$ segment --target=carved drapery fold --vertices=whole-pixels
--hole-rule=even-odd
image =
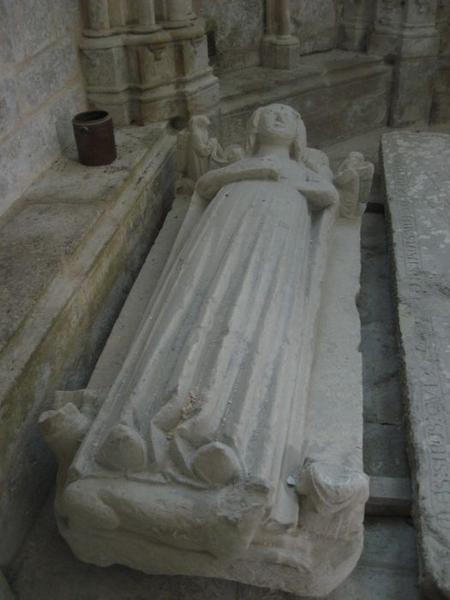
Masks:
[[[190,207],[153,292],[141,306],[140,317],[119,364],[114,353],[115,374],[100,394],[90,382],[86,391],[66,393],[40,420],[42,432],[59,457],[60,467],[56,506],[59,529],[79,558],[98,565],[123,564],[148,572],[221,577],[309,596],[327,596],[353,569],[362,551],[364,506],[369,493],[368,478],[362,473],[362,375],[355,298],[359,289],[360,203],[366,200],[372,168],[359,154],[350,155],[338,172],[340,195],[325,153],[308,147],[306,130],[300,115],[288,106],[276,104],[256,109],[248,124],[247,155],[222,168],[209,170],[209,159],[230,160],[209,135],[206,115],[192,119],[188,138],[182,140],[179,164],[181,173],[198,179]],[[137,310],[132,297],[124,310]]]

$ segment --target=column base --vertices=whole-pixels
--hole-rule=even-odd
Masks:
[[[191,21],[187,19],[188,20],[184,20],[164,21],[162,24],[163,28],[166,29],[175,29],[187,27],[191,25]]]
[[[142,34],[151,33],[162,30],[162,26],[159,24],[154,24],[152,25],[137,25],[133,27],[132,31],[128,33],[135,34]]]
[[[298,39],[293,36],[268,36],[264,38],[262,45],[262,65],[274,69],[286,69],[290,70],[298,67],[300,63],[300,44]]]

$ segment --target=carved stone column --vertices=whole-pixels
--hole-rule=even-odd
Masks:
[[[194,16],[192,5],[192,0],[166,0],[166,11],[167,19],[164,25],[167,28],[187,27]]]
[[[363,51],[367,49],[368,39],[369,33],[374,21],[376,4],[371,0],[344,0],[342,20],[340,27],[340,38],[339,43],[340,47],[348,50]]]
[[[107,31],[110,29],[109,8],[109,4],[108,0],[91,0],[87,5],[87,10],[88,28],[93,31]]]
[[[394,64],[394,88],[390,122],[395,126],[416,122],[428,122],[430,117],[433,80],[436,71],[439,42],[436,24],[437,0],[378,0],[375,28],[370,40],[369,52],[382,55]]]
[[[160,25],[156,25],[154,0],[137,0],[138,22],[138,27],[137,27],[140,32],[147,32],[154,31],[160,29]]]
[[[262,49],[262,64],[265,66],[278,69],[292,69],[298,66],[300,57],[299,52],[299,39],[291,34],[291,23],[290,0],[266,0],[266,13],[267,17],[266,30],[266,34],[263,40]]]
[[[177,117],[188,118],[196,114],[210,114],[215,111],[219,101],[218,82],[208,62],[207,42],[203,22],[192,13],[192,0],[169,0],[155,4],[155,0],[86,0],[88,22],[81,45],[83,67],[86,79],[88,100],[93,107],[109,111],[112,115],[116,125],[125,125],[131,122],[142,123],[165,120]],[[156,8],[158,8],[158,23],[156,17]]]
[[[278,32],[280,36],[290,36],[291,27],[291,23],[290,18],[291,20],[290,11],[289,0],[279,0],[279,32]]]

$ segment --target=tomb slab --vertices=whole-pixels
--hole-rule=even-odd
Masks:
[[[419,533],[422,587],[432,598],[450,598],[450,311],[450,136],[443,134],[394,133],[385,135],[382,142],[384,167],[391,230],[398,305],[398,319],[401,349],[404,363],[405,392],[413,462],[415,517]]]

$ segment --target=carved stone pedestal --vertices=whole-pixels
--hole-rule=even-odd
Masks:
[[[295,69],[300,63],[300,47],[298,39],[293,36],[288,35],[283,38],[282,36],[265,36],[262,45],[262,65],[276,69]]]
[[[164,5],[164,12],[155,14],[153,0],[140,0],[125,10],[124,5],[108,0],[89,0],[89,19],[81,45],[82,64],[86,79],[88,100],[93,107],[106,110],[111,113],[116,125],[151,122],[214,112],[219,102],[218,83],[209,64],[206,37],[203,22],[192,13],[192,3],[185,0],[168,0]],[[124,10],[117,12],[119,5]]]

